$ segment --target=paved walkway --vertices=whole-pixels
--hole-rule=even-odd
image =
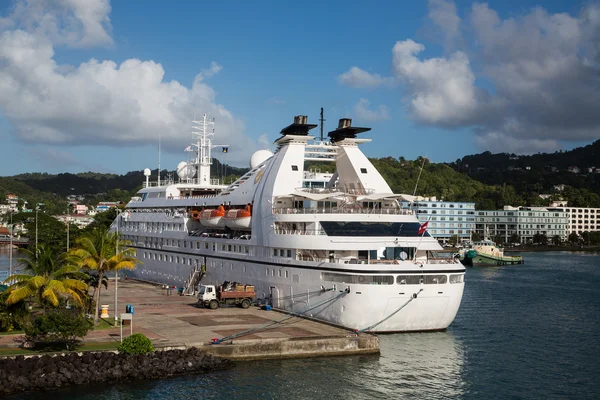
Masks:
[[[297,317],[288,319],[288,315],[274,311],[265,311],[252,306],[246,310],[236,307],[225,307],[214,310],[198,307],[196,298],[187,296],[169,295],[159,286],[128,280],[120,280],[118,290],[118,312],[124,314],[127,303],[134,306],[133,333],[142,333],[151,339],[157,347],[168,346],[197,346],[209,343],[212,338],[222,338],[264,324],[285,320],[265,330],[241,337],[235,341],[243,340],[275,338],[322,337],[346,337],[349,331]],[[83,341],[87,342],[107,342],[120,340],[120,328],[111,328],[90,332]],[[114,320],[114,281],[110,280],[108,290],[102,290],[100,304],[109,304],[109,320]],[[0,346],[18,346],[22,339],[22,335],[0,337]],[[123,326],[124,337],[130,334],[130,326]]]

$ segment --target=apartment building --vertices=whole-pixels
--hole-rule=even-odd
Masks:
[[[566,240],[568,236],[569,216],[567,212],[554,208],[530,207],[519,207],[505,206],[503,210],[479,210],[475,212],[475,232],[482,237],[491,238],[498,236],[502,237],[505,242],[509,242],[512,235],[515,234],[519,235],[520,243],[526,243],[533,240],[533,237],[537,234],[542,234],[547,236],[550,241],[557,235],[562,241]]]
[[[457,243],[468,242],[475,227],[475,203],[465,202],[453,202],[439,201],[434,197],[429,198],[422,198],[413,202],[404,201],[400,201],[401,207],[414,210],[420,222],[424,223],[429,220],[428,229],[428,233],[442,243],[448,243],[452,237],[457,239]]]

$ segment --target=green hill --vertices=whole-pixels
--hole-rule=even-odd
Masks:
[[[556,198],[568,200],[570,205],[585,207],[600,207],[600,139],[592,144],[569,151],[561,151],[553,153],[543,153],[526,156],[505,153],[493,154],[489,152],[466,156],[448,165],[456,171],[463,173],[478,181],[490,185],[504,184],[514,187],[515,191],[522,194],[531,201],[540,194],[549,194]]]

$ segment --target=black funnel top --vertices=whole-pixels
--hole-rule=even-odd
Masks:
[[[285,136],[286,135],[308,135],[308,131],[318,126],[315,124],[307,124],[307,116],[294,116],[294,123],[286,127],[287,128],[282,129],[281,134]]]
[[[351,127],[352,119],[348,118],[343,118],[339,120],[339,124],[337,129],[328,133],[328,135],[331,139],[332,142],[337,142],[349,138],[356,138],[357,134],[371,130],[371,128],[355,127]]]

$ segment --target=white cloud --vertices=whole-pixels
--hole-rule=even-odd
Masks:
[[[393,68],[399,81],[403,83],[405,87],[411,95],[408,106],[413,118],[424,123],[448,126],[458,126],[469,122],[476,118],[479,110],[480,98],[484,96],[474,85],[475,77],[471,69],[469,60],[466,54],[462,52],[456,52],[448,58],[432,58],[422,61],[415,56],[425,49],[424,45],[409,40],[396,42],[393,51]]]
[[[163,149],[179,152],[190,142],[190,122],[194,114],[205,113],[216,119],[217,140],[221,143],[233,143],[229,159],[234,162],[246,162],[248,151],[256,148],[255,142],[243,134],[244,124],[222,105],[217,103],[214,90],[203,81],[219,72],[222,67],[215,62],[197,75],[191,89],[174,80],[164,81],[164,66],[151,60],[128,59],[120,63],[91,59],[77,66],[57,64],[54,58],[55,35],[48,37],[39,33],[41,23],[24,23],[13,15],[22,15],[18,4],[11,15],[11,28],[0,33],[0,110],[14,128],[14,132],[23,141],[52,144],[69,145],[99,144],[113,146],[132,146],[156,142],[159,134],[170,140],[163,140]],[[76,45],[107,43],[91,21],[108,21],[108,15],[95,10],[110,8],[107,1],[87,2],[61,0],[57,3],[68,11],[56,11],[56,5],[50,8],[52,12],[39,9],[39,4],[47,6],[46,2],[24,2],[22,7],[36,10],[36,14],[43,18],[48,15],[56,16],[56,26],[62,27],[63,15],[75,15],[80,24],[74,34],[59,32],[63,43]],[[90,9],[81,12],[83,5],[89,5]],[[45,33],[52,24],[48,23],[44,29]],[[6,18],[1,24],[7,25]]]
[[[378,74],[372,74],[355,66],[338,76],[338,81],[344,85],[356,88],[373,88],[381,86],[389,86],[394,84],[394,79],[390,77],[383,77]]]
[[[419,58],[426,47],[409,39],[397,42],[393,48],[392,65],[396,80],[401,84],[402,93],[409,117],[420,123],[449,128],[469,127],[473,129],[475,143],[483,149],[508,150],[522,153],[556,149],[560,141],[577,141],[596,140],[600,135],[600,4],[585,5],[577,15],[562,13],[553,14],[540,7],[504,20],[486,4],[473,4],[469,17],[462,21],[453,2],[446,0],[429,0],[429,19],[443,34],[442,43],[457,50],[439,57]],[[372,82],[371,87],[378,86],[376,79],[369,81],[365,77],[364,82]]]
[[[215,75],[221,71],[223,67],[214,61],[212,61],[209,69],[205,69],[198,73],[195,80],[202,81]]]
[[[539,152],[546,153],[550,153],[560,149],[560,145],[556,140],[550,139],[523,139],[516,137],[508,136],[503,132],[492,131],[474,135],[474,140],[477,147],[495,152],[503,152],[519,154],[533,154]]]
[[[261,149],[270,149],[271,147],[271,141],[268,140],[268,135],[269,134],[265,133],[261,135],[260,135],[257,141],[258,144]]]
[[[354,113],[358,119],[369,121],[377,121],[390,119],[389,113],[389,109],[385,105],[381,105],[375,110],[370,110],[370,103],[366,98],[361,98],[358,102],[354,107]]]
[[[73,47],[88,47],[98,45],[109,45],[113,43],[110,33],[112,29],[109,16],[111,9],[109,0],[24,0],[15,2],[11,13],[8,17],[0,18],[0,29],[12,29],[19,28],[46,38],[56,45],[67,45]]]
[[[456,5],[452,1],[444,0],[429,0],[429,7],[428,18],[441,30],[444,37],[444,41],[447,48],[452,47],[455,41],[460,38],[460,26],[461,20],[457,13]]]

